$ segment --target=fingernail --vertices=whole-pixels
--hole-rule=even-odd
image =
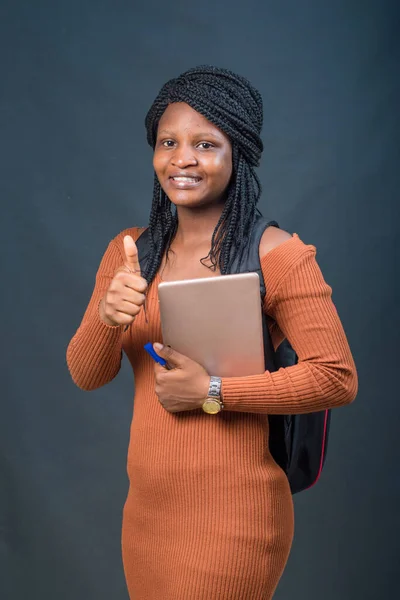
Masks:
[[[163,350],[163,345],[159,343],[154,343],[153,346],[156,350],[160,351]]]

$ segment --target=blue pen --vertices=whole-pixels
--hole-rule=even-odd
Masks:
[[[166,366],[167,364],[166,360],[159,356],[155,351],[152,344],[150,342],[146,344],[145,343],[144,348],[156,362],[163,366]]]

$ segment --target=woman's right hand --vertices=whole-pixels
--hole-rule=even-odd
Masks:
[[[100,317],[106,324],[111,326],[124,325],[130,325],[134,320],[145,301],[145,292],[148,286],[147,282],[141,275],[141,273],[136,244],[131,236],[127,235],[123,239],[124,245],[125,261],[123,265],[117,269],[106,293],[99,304],[99,311]]]

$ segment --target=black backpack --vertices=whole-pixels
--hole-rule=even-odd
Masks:
[[[286,415],[269,415],[269,449],[274,459],[286,474],[293,494],[309,488],[315,484],[320,476],[325,462],[331,414],[330,409],[322,411],[304,414]],[[262,304],[266,291],[259,256],[259,247],[261,238],[266,228],[272,225],[278,227],[277,222],[264,219],[261,215],[257,215],[251,238],[240,261],[235,258],[230,269],[230,273],[258,272],[260,279],[260,291]],[[297,356],[288,340],[284,340],[274,353],[267,323],[266,317],[263,311],[263,326],[264,348],[270,350],[265,352],[265,370],[275,371],[282,367],[292,366],[297,363]],[[142,273],[146,268],[146,263],[149,251],[148,228],[140,236],[136,242]]]

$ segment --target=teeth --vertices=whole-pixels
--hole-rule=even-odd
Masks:
[[[173,177],[173,180],[179,182],[193,182],[193,183],[198,181],[199,180],[198,178],[184,177]]]

